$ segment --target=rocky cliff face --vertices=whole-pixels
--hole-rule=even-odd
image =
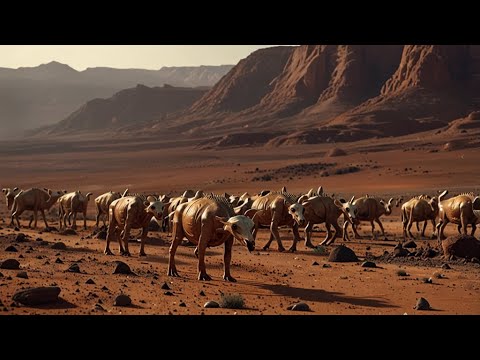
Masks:
[[[283,69],[293,49],[292,47],[272,47],[274,48],[261,49],[256,51],[241,61],[225,76],[213,87],[211,91],[194,104],[189,111],[190,114],[201,115],[212,115],[219,112],[224,112],[231,113],[238,112],[258,104],[263,97],[271,90],[271,82]]]

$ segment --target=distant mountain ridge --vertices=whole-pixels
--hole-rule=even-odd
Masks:
[[[16,69],[0,68],[0,126],[2,130],[0,136],[6,139],[10,136],[21,135],[26,130],[56,123],[65,118],[87,101],[97,98],[108,98],[120,90],[131,88],[139,84],[152,87],[167,84],[178,87],[197,87],[202,86],[211,87],[217,82],[231,69],[233,65],[186,67],[164,67],[158,70],[99,68],[88,68],[82,71],[78,71],[67,65],[52,60],[52,62],[34,67],[23,67]]]

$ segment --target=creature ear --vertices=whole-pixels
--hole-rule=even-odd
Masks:
[[[390,198],[388,204],[389,205],[391,205],[394,199],[392,198]]]
[[[270,190],[262,190],[260,194],[260,196],[265,196],[269,194],[270,192]]]
[[[317,191],[317,193],[319,196],[323,194],[323,188],[324,187],[320,186]]]
[[[343,203],[340,201],[336,199],[335,198],[334,203],[337,207],[342,209],[343,211]],[[340,199],[343,200],[345,199]]]
[[[282,193],[286,193],[287,191],[287,189],[284,185],[281,190]]]
[[[63,191],[65,195],[66,193],[67,195],[68,191],[64,189]]]
[[[147,200],[145,201],[144,201],[143,205],[144,203],[144,206],[148,207],[150,204],[151,203]]]
[[[15,191],[20,190],[18,189],[20,188],[16,187],[12,190]]]
[[[350,201],[350,203],[353,203],[355,199],[355,195],[354,197],[353,195]]]
[[[7,189],[5,188],[3,188],[2,191],[5,195],[7,193]]]
[[[217,216],[216,215],[215,219],[220,222],[224,225],[229,225],[228,219]]]
[[[384,206],[385,204],[386,203],[382,200],[381,200],[378,202]]]
[[[157,201],[157,198],[154,196],[151,195],[147,197],[147,201],[149,202],[153,202]]]
[[[94,194],[90,192],[86,194],[87,201],[88,199],[89,201],[90,196],[91,196]]]
[[[346,203],[346,200],[344,198],[341,198],[339,199],[340,203],[344,204],[342,203]]]

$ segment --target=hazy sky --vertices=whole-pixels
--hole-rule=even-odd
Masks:
[[[257,49],[271,46],[273,45],[147,45],[38,45],[0,45],[0,67],[16,68],[25,66],[29,67],[52,61],[56,61],[67,64],[78,70],[83,70],[88,67],[95,67],[102,66],[118,68],[131,68],[158,69],[164,66],[186,66],[209,65],[236,64],[240,59],[244,58]]]

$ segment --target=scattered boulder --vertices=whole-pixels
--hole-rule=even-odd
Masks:
[[[121,261],[116,261],[116,266],[114,270],[113,274],[132,274],[132,272],[129,266],[125,263]]]
[[[472,263],[480,264],[480,259],[476,257],[473,257],[471,260]]]
[[[62,242],[57,242],[53,244],[52,244],[51,248],[53,249],[60,250],[66,250],[67,248],[66,244]]]
[[[450,264],[445,263],[440,267],[443,269],[450,269],[452,268],[448,265]]]
[[[129,296],[122,294],[116,297],[114,302],[114,306],[125,307],[131,305],[132,302]]]
[[[202,289],[199,294],[201,296],[206,296],[206,295]]]
[[[55,263],[61,264],[65,263],[59,258],[58,257],[55,261]]]
[[[5,250],[7,252],[18,252],[18,250],[12,245],[8,246]]]
[[[410,241],[409,241],[404,244],[403,243],[403,248],[417,248],[417,244],[412,240]]]
[[[22,233],[19,233],[16,235],[15,242],[21,243],[22,242],[26,242],[27,240],[26,235]]]
[[[312,264],[312,266],[319,266],[319,263],[316,261],[315,260]]]
[[[20,268],[20,263],[15,259],[7,259],[3,261],[0,266],[1,269],[5,269],[16,270]]]
[[[173,296],[174,294],[170,291],[166,291],[165,290],[164,295],[169,296]]]
[[[431,248],[427,248],[423,253],[422,257],[425,258],[432,258],[438,255],[438,252],[435,250]]]
[[[442,241],[442,246],[445,258],[448,259],[451,257],[470,258],[480,258],[480,242],[474,237],[467,235],[453,235]]]
[[[414,307],[415,310],[431,310],[431,308],[429,302],[424,298],[422,297],[418,299],[416,304]]]
[[[208,301],[204,304],[204,308],[218,308],[220,307],[219,303],[218,303],[214,301]]]
[[[76,263],[72,264],[67,270],[69,272],[76,273],[80,273],[80,268],[78,264]]]
[[[90,278],[84,283],[87,284],[95,284],[94,280]]]
[[[180,302],[179,306],[182,307],[186,307],[186,303],[184,302]]]
[[[296,311],[310,311],[310,308],[308,304],[301,302],[299,303],[298,303],[291,305],[287,307],[287,310]]]
[[[28,279],[28,276],[27,272],[23,271],[19,272],[18,272],[16,276],[16,277],[26,279]]]
[[[334,247],[334,248],[331,252],[328,259],[329,262],[356,262],[359,260],[354,252],[354,251],[347,247],[343,245],[341,245]]]
[[[165,290],[169,290],[171,289],[167,283],[165,282],[161,287],[161,289]]]
[[[321,266],[324,268],[331,268],[331,265],[326,263]]]
[[[375,263],[371,261],[367,261],[363,262],[361,266],[367,268],[375,268],[377,267]]]
[[[400,243],[396,245],[393,252],[393,257],[405,257],[409,256],[409,251],[403,248],[402,243],[401,245]]]
[[[54,286],[56,287],[40,287],[23,290],[16,292],[13,296],[13,300],[24,305],[38,305],[43,304],[54,303],[58,301],[58,297],[61,291],[61,288]]]

